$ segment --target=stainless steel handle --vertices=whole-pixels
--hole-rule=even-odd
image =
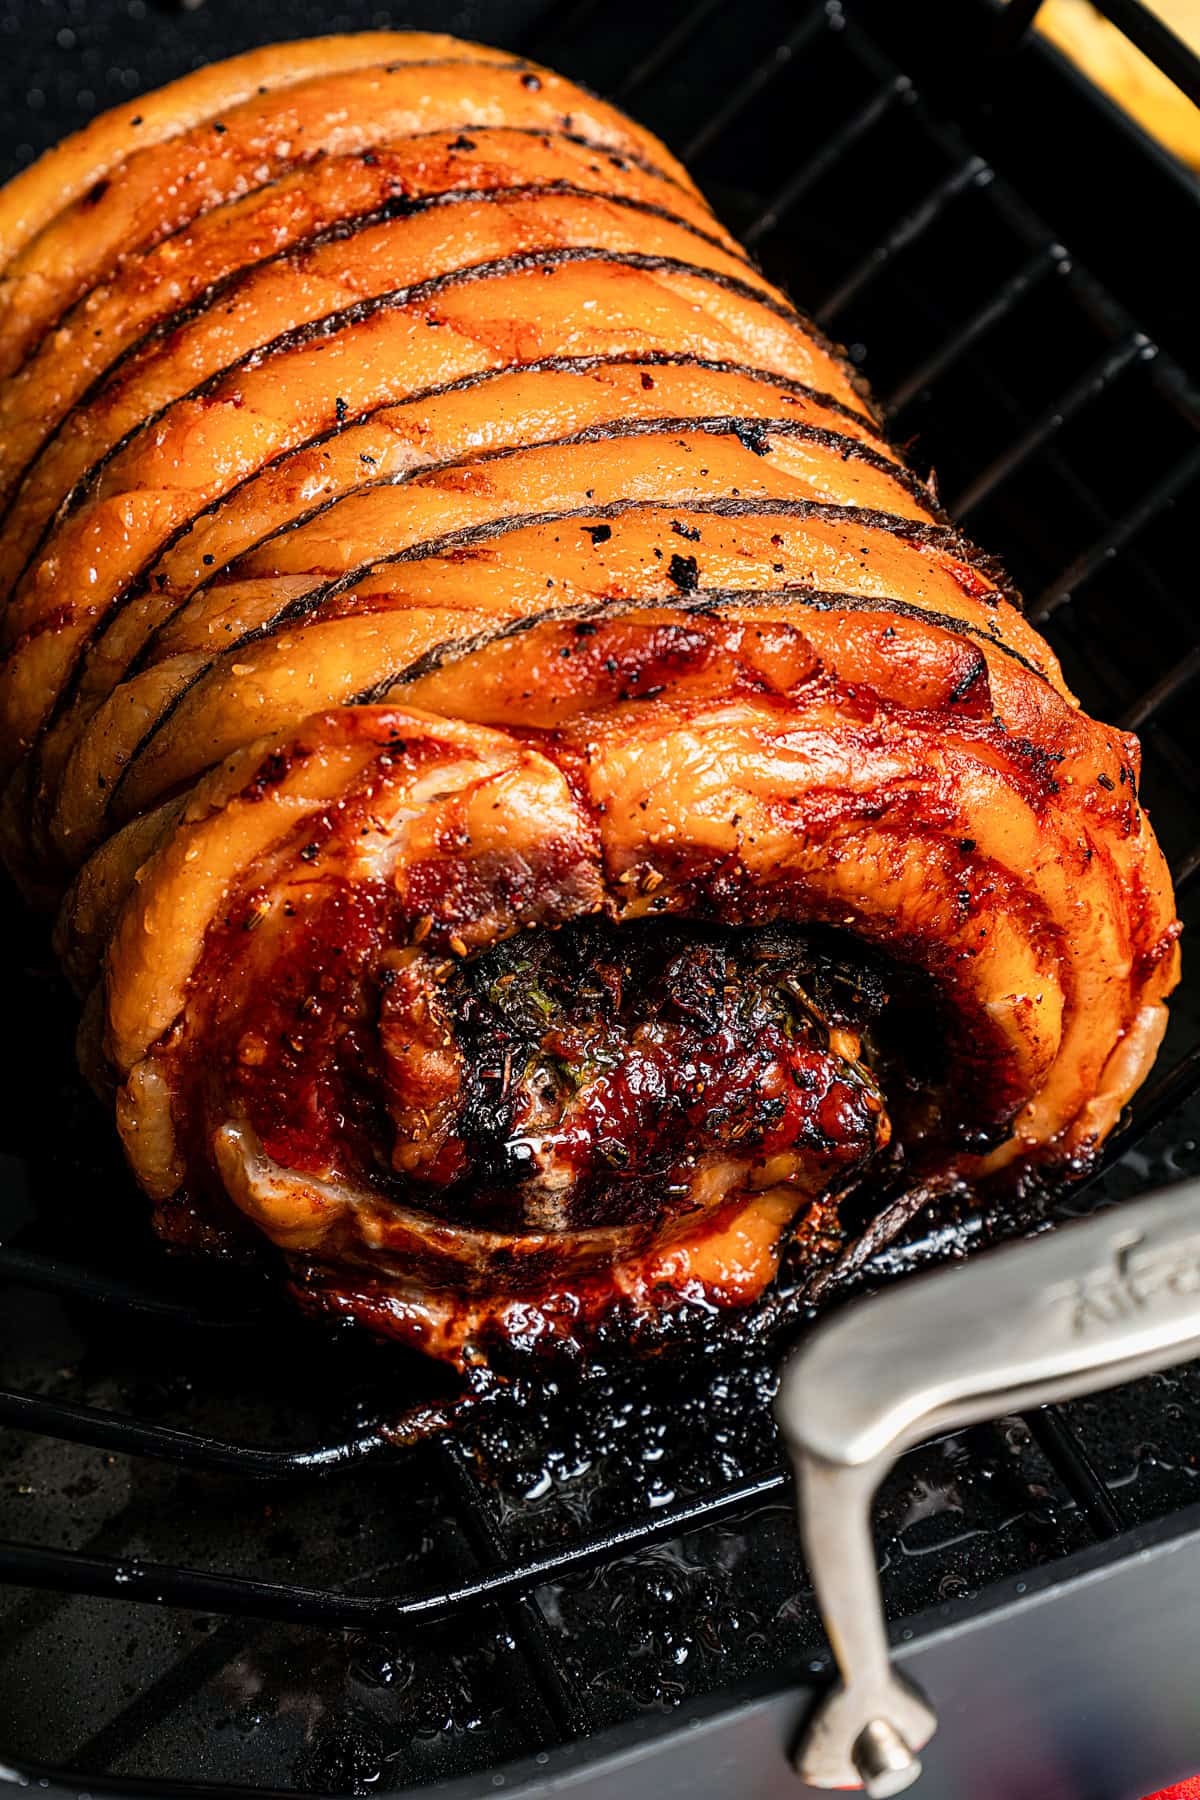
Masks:
[[[1200,1181],[1191,1181],[1033,1241],[995,1251],[965,1265],[925,1275],[852,1306],[815,1332],[785,1366],[775,1410],[794,1463],[802,1538],[842,1681],[814,1714],[795,1757],[798,1773],[813,1787],[864,1788],[871,1797],[899,1794],[920,1775],[919,1752],[937,1728],[933,1710],[891,1667],[870,1528],[870,1505],[879,1482],[901,1451],[936,1432],[1101,1389],[1200,1354]]]

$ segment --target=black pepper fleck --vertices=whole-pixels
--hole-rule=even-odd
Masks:
[[[681,592],[688,593],[695,591],[699,584],[699,574],[697,561],[694,556],[685,557],[678,554],[673,554],[668,565],[668,577]]]

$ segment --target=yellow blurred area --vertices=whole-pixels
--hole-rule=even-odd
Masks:
[[[1171,152],[1200,172],[1200,110],[1087,0],[1047,0],[1037,15],[1038,28]],[[1151,9],[1192,48],[1200,51],[1200,0],[1151,0]]]

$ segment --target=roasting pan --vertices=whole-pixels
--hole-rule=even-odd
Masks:
[[[794,1529],[790,1471],[770,1422],[774,1359],[735,1338],[668,1370],[607,1371],[585,1397],[552,1391],[425,1444],[389,1441],[398,1398],[437,1411],[437,1375],[356,1342],[307,1333],[259,1292],[213,1297],[201,1277],[157,1263],[107,1132],[70,1066],[71,1011],[42,942],[6,899],[6,1017],[21,1054],[8,1078],[0,1146],[0,1509],[0,1778],[57,1794],[393,1793],[780,1798],[803,1790],[789,1758],[831,1682],[832,1660]],[[257,41],[372,25],[440,27],[519,47],[614,97],[682,153],[731,227],[851,350],[954,513],[1006,561],[1087,709],[1142,734],[1146,799],[1194,928],[1200,884],[1200,641],[1187,540],[1199,479],[1195,183],[1030,31],[1030,1],[934,0],[899,9],[882,0],[521,0],[325,10],[311,0],[159,5],[144,0],[8,4],[1,150],[6,174],[103,106]],[[1200,1371],[1127,1377],[1200,1351],[1196,1237],[1200,1230],[1200,992],[1186,967],[1160,1066],[1096,1175],[1055,1209],[1086,1224],[975,1260],[951,1282],[895,1279],[1045,1226],[1043,1214],[929,1214],[850,1273],[844,1287],[888,1290],[803,1340],[778,1402],[785,1434],[802,1460],[809,1548],[858,1706],[820,1774],[861,1778],[843,1759],[873,1719],[893,1726],[858,1746],[878,1793],[907,1780],[922,1721],[897,1716],[874,1610],[880,1582],[899,1667],[938,1710],[918,1793],[934,1800],[1030,1795],[1125,1800],[1199,1769]],[[1195,99],[1200,67],[1134,0],[1104,8]],[[920,1435],[882,1485],[870,1548],[857,1525],[877,1474]],[[868,1360],[889,1329],[909,1348],[898,1371]],[[939,1294],[961,1295],[969,1328],[960,1347]],[[1174,1181],[1175,1191],[1143,1212],[1117,1204]],[[1127,1384],[1101,1401],[1066,1396],[1117,1379]]]

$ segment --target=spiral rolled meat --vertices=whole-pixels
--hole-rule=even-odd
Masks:
[[[922,1189],[1083,1166],[1154,1059],[1179,961],[1171,884],[1137,797],[1137,741],[1085,716],[997,571],[957,534],[895,452],[846,362],[746,258],[660,143],[601,102],[521,59],[445,38],[379,32],[255,51],[107,115],[17,178],[0,197],[0,448],[5,860],[30,895],[59,906],[58,946],[85,1004],[81,1047],[167,1239],[233,1256],[270,1239],[304,1298],[464,1364],[514,1342],[586,1347],[600,1328],[753,1302],[773,1280],[785,1244],[829,1239],[844,1196],[902,1176]]]

